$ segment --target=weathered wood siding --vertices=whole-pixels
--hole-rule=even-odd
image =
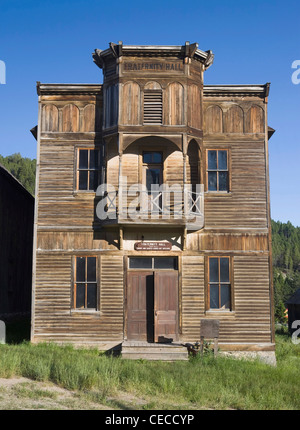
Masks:
[[[165,104],[164,108],[165,114],[165,119],[164,123],[167,125],[179,125],[184,124],[185,120],[184,115],[184,105],[185,107],[184,98],[185,94],[184,87],[181,83],[175,82],[171,82],[167,87],[165,91],[166,93]]]
[[[232,100],[221,100],[216,98],[216,100],[206,97],[204,103],[204,131],[206,135],[213,134],[224,133],[223,139],[226,138],[226,133],[265,133],[265,104],[259,99],[251,100],[243,98],[237,99],[233,102]]]
[[[98,269],[101,275],[100,296],[100,310],[92,313],[72,309],[72,284],[73,274],[72,255],[77,253],[73,248],[73,253],[47,254],[37,254],[36,270],[37,269],[35,292],[35,312],[33,341],[37,342],[47,340],[85,344],[103,342],[121,341],[123,336],[123,256],[98,255]]]
[[[182,302],[181,306],[182,318],[181,322],[182,330],[182,336],[185,341],[198,341],[200,338],[200,320],[205,314],[204,276],[204,258],[202,255],[194,256],[184,256],[182,258],[182,283],[181,300]]]
[[[188,86],[188,107],[187,105],[188,113],[188,126],[198,129],[202,129],[202,112],[201,105],[202,107],[201,98],[201,91],[199,85],[193,84],[192,84]]]
[[[123,113],[122,118],[122,123],[126,125],[141,125],[141,92],[140,85],[135,82],[126,82],[122,88],[123,92],[122,97],[122,108],[121,112]]]
[[[187,342],[200,341],[200,320],[204,318],[211,318],[220,320],[220,335],[219,342],[224,343],[271,343],[270,318],[271,312],[270,305],[269,272],[268,255],[244,255],[238,254],[233,256],[234,278],[234,296],[233,300],[234,312],[207,312],[205,305],[205,293],[204,281],[205,265],[203,256],[183,256],[182,263],[182,339]]]
[[[265,157],[265,146],[264,141],[240,142],[236,141],[232,141],[230,147],[231,162],[230,175],[231,188],[230,193],[223,195],[219,194],[207,193],[205,199],[206,228],[225,228],[267,228],[266,168]],[[211,144],[205,143],[207,148],[228,148],[228,144],[221,142]]]
[[[264,108],[263,102],[256,100],[236,100],[236,102],[216,99],[212,100],[205,100],[204,107],[205,114],[204,129],[204,150],[211,149],[227,149],[229,153],[229,193],[224,194],[207,192],[205,198],[205,228],[218,228],[263,229],[268,227],[267,176],[265,137]],[[203,163],[205,175],[207,167],[205,153]]]
[[[64,140],[61,138],[55,142],[41,139],[40,155],[38,197],[39,201],[38,214],[38,226],[53,227],[90,226],[94,219],[94,212],[95,198],[90,195],[85,197],[84,193],[77,194],[76,187],[76,145],[74,141],[69,142]],[[94,142],[89,140],[85,141],[82,140],[80,146],[94,148]]]
[[[101,100],[101,92],[99,87],[97,96],[76,94],[63,96],[58,94],[41,95],[41,131],[39,143],[38,182],[37,192],[38,206],[36,215],[37,231],[36,239],[34,297],[33,304],[34,313],[32,331],[32,341],[36,342],[45,340],[69,342],[76,342],[81,344],[118,342],[122,340],[123,332],[123,256],[110,254],[118,247],[118,234],[115,230],[99,231],[94,228],[96,202],[94,193],[78,192],[76,181],[78,148],[101,148],[102,142],[100,123],[102,109]],[[83,312],[73,308],[74,258],[79,255],[90,255],[97,256],[99,277],[100,305],[96,312]],[[102,255],[106,249],[109,254]]]

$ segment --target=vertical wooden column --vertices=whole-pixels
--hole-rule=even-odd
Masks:
[[[118,215],[119,219],[123,218],[124,217],[123,210],[123,186],[122,169],[123,147],[123,138],[122,134],[118,134],[118,149],[119,157],[118,188]],[[123,228],[121,225],[119,228],[119,249],[123,251]]]
[[[184,227],[182,237],[182,250],[185,251],[186,249],[186,245],[187,233],[187,229],[188,228]]]
[[[187,163],[187,136],[185,133],[183,136],[182,146],[183,158],[183,192],[184,208],[184,212],[183,216],[185,217],[186,210],[188,202],[188,196],[186,192],[187,176],[186,161]],[[184,227],[182,237],[182,250],[185,251],[186,249],[186,241],[187,231],[186,227]]]
[[[122,250],[123,250],[123,226],[120,226],[119,229],[119,249]]]
[[[122,166],[123,146],[123,138],[122,134],[118,134],[118,143],[119,163],[118,182],[118,216],[119,218],[123,218],[123,190],[122,171]]]

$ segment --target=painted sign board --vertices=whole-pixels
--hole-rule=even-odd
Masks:
[[[170,242],[136,242],[134,246],[134,249],[138,251],[167,251],[171,250],[172,246]]]

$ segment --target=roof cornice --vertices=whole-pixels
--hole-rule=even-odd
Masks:
[[[102,90],[102,85],[98,84],[48,84],[37,82],[37,91],[38,95],[65,94],[76,94],[80,95],[84,94],[99,95]]]
[[[204,85],[203,91],[204,97],[210,97],[235,96],[239,97],[244,96],[261,97],[265,98],[269,96],[270,82],[262,85]]]
[[[110,57],[118,58],[122,56],[147,57],[174,57],[174,56],[183,58],[187,57],[196,59],[204,64],[206,69],[213,63],[214,56],[211,50],[203,51],[198,48],[198,43],[191,44],[187,42],[183,45],[123,45],[122,41],[117,44],[111,42],[108,49],[104,50],[95,49],[94,53],[92,54],[94,62],[101,68],[103,68],[104,62]]]

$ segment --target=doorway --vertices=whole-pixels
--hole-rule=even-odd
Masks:
[[[170,342],[178,340],[178,282],[177,257],[129,257],[129,269],[127,279],[127,339],[131,341],[158,342]]]
[[[161,194],[159,191],[159,187],[163,182],[163,158],[161,152],[149,152],[143,152],[143,167],[142,182],[146,189],[147,197],[146,195],[147,200],[146,207],[151,212],[155,212],[160,213],[162,208],[162,201]]]

